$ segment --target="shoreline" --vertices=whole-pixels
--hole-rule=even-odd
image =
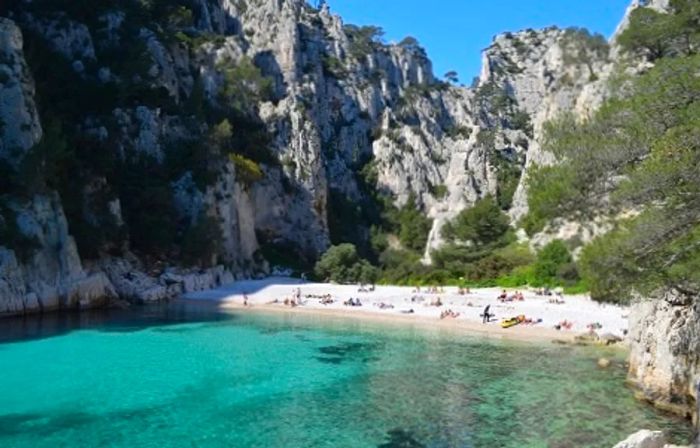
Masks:
[[[446,319],[442,320],[418,315],[390,315],[373,311],[357,312],[332,309],[307,308],[299,306],[293,308],[275,304],[259,304],[245,306],[239,303],[227,302],[219,303],[219,308],[226,311],[266,314],[306,315],[341,320],[351,320],[378,323],[383,325],[398,326],[404,327],[409,325],[428,330],[440,330],[492,339],[531,342],[547,342],[567,344],[575,344],[578,334],[569,332],[564,333],[554,329],[518,326],[506,329],[494,324],[481,324],[463,320]],[[617,348],[626,344],[616,344]]]
[[[599,304],[584,296],[563,296],[563,303],[552,304],[552,297],[538,296],[533,291],[523,290],[524,300],[502,303],[496,299],[502,290],[495,288],[476,289],[467,294],[459,294],[456,288],[448,287],[437,292],[416,291],[410,287],[380,286],[371,291],[358,291],[357,285],[344,285],[305,283],[290,278],[269,278],[261,280],[244,280],[212,290],[184,295],[177,300],[197,302],[210,302],[225,311],[317,316],[326,319],[347,319],[393,325],[412,325],[417,327],[503,340],[606,346],[598,342],[577,340],[577,336],[587,333],[587,325],[596,321],[603,327],[597,331],[598,335],[610,334],[622,338],[622,341],[608,346],[628,349],[627,339],[623,337],[627,327],[627,308],[619,306]],[[533,325],[522,324],[507,328],[500,327],[501,319],[522,315],[540,322]],[[482,323],[481,314],[488,304],[496,317],[488,323]],[[284,305],[284,300],[300,295],[302,304],[293,307]],[[363,306],[346,306],[342,303],[352,297],[362,300]],[[564,320],[574,323],[571,329],[554,329],[555,324]],[[459,317],[441,319],[439,315],[448,309],[459,313]],[[329,304],[322,304],[318,297],[322,295],[330,296],[333,301]],[[442,306],[430,306],[437,298],[442,302]],[[385,309],[379,305],[389,305]]]

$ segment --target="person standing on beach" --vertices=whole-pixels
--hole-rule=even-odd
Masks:
[[[490,310],[490,304],[485,307],[485,308],[482,315],[482,323],[487,323],[491,320],[490,319],[491,316],[489,312]]]

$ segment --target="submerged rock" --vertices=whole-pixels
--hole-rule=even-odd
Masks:
[[[633,434],[623,441],[615,445],[613,448],[663,448],[666,444],[666,438],[662,431],[641,430]]]

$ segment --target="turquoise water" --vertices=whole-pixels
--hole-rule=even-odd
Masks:
[[[666,417],[632,398],[632,393],[623,386],[624,370],[619,354],[612,369],[599,371],[594,362],[602,353],[588,348],[492,341],[412,328],[284,315],[225,315],[202,305],[177,304],[162,308],[0,321],[0,364],[2,391],[0,398],[0,447],[449,447],[608,447],[640,428],[666,429],[680,442],[690,440],[690,429],[685,422]]]

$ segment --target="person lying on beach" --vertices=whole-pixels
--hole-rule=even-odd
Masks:
[[[430,306],[434,306],[439,307],[443,305],[442,301],[441,300],[439,296],[435,301],[431,301],[429,305]]]
[[[358,307],[362,306],[362,304],[359,298],[357,299],[350,298],[349,300],[344,302],[343,304],[347,306]]]
[[[382,302],[378,304],[374,304],[377,306],[381,309],[393,309],[394,307],[394,305]]]
[[[558,298],[550,298],[549,300],[548,298],[548,303],[555,304],[565,304],[565,301]]]
[[[502,302],[507,300],[508,296],[506,290],[503,290],[501,294],[499,295],[497,299]]]
[[[440,316],[440,319],[451,318],[455,318],[459,317],[460,313],[456,313],[450,309],[442,312]]]
[[[595,322],[587,325],[586,328],[592,331],[595,330],[601,329],[603,326],[599,322]]]
[[[332,298],[331,298],[329,294],[328,296],[324,296],[320,301],[320,304],[325,305],[331,304],[334,302]]]
[[[536,319],[530,318],[525,318],[522,322],[523,324],[530,325],[534,325],[542,322],[543,320],[540,318]]]
[[[554,328],[558,330],[564,329],[569,330],[573,327],[573,322],[571,322],[565,319],[557,324]]]
[[[406,314],[412,314],[416,312],[412,309],[408,309],[410,310],[402,310],[399,312]]]

